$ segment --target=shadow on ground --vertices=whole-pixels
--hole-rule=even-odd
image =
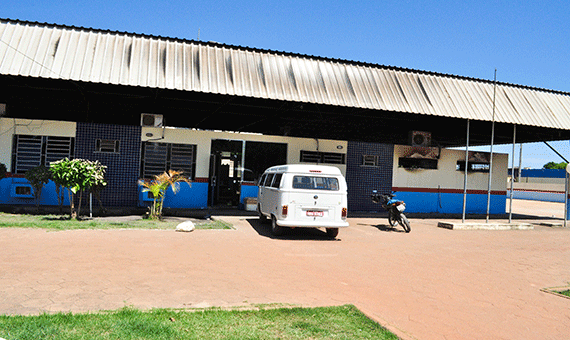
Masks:
[[[399,226],[393,227],[389,225],[381,224],[377,225],[371,225],[381,231],[388,232],[393,232],[404,233],[405,231]]]
[[[311,228],[286,228],[283,235],[279,236],[273,235],[271,231],[271,223],[263,223],[257,218],[250,218],[246,220],[256,232],[261,236],[273,239],[291,240],[306,241],[304,240],[335,241],[341,241],[340,237],[343,229],[341,229],[337,238],[333,239],[329,237],[323,229]]]

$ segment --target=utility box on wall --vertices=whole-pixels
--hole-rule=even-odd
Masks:
[[[430,147],[431,145],[431,134],[430,132],[418,131],[410,131],[409,136],[409,145],[419,147]]]
[[[162,127],[163,125],[163,115],[159,114],[150,114],[144,113],[142,114],[141,115],[141,126],[146,127]]]

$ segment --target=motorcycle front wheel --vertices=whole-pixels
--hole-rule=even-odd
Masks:
[[[402,213],[401,215],[400,213],[401,220],[401,224],[405,232],[408,233],[412,230],[411,229],[409,221],[406,216]]]

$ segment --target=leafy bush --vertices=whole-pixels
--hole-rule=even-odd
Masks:
[[[37,208],[39,209],[39,201],[43,187],[48,183],[51,178],[51,173],[48,168],[47,169],[44,165],[40,165],[36,167],[29,170],[25,172],[25,178],[29,181],[33,188],[34,192],[34,196]]]
[[[69,189],[70,200],[71,218],[77,218],[80,212],[75,210],[74,195],[80,192],[79,201],[79,207],[81,206],[82,192],[86,190],[99,190],[107,184],[104,175],[107,167],[99,163],[99,161],[93,161],[81,159],[76,159],[70,160],[66,158],[64,159],[50,163],[50,170],[55,183]]]

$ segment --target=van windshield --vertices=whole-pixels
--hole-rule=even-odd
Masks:
[[[324,190],[338,191],[339,189],[338,178],[328,177],[304,176],[299,175],[293,177],[293,189]]]

